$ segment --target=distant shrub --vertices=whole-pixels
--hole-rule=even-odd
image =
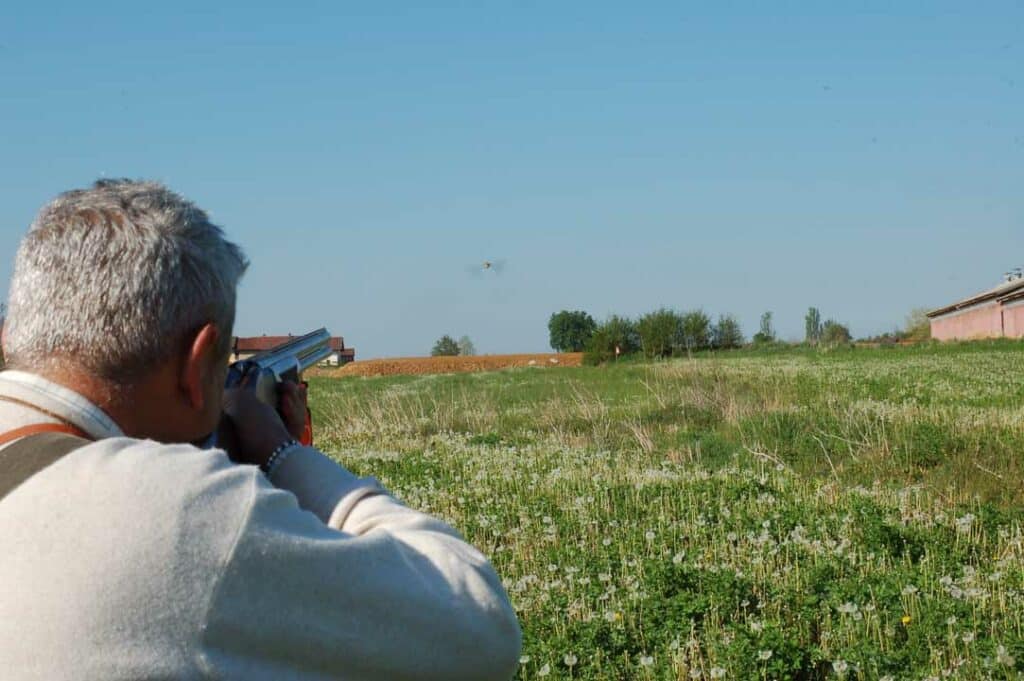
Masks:
[[[852,343],[852,336],[848,327],[833,320],[828,320],[822,326],[821,343],[825,345],[834,347],[840,345],[846,345]]]
[[[674,350],[682,345],[683,331],[683,318],[676,312],[664,307],[653,312],[647,313],[640,318],[636,326],[644,355],[650,358],[658,358],[669,357],[673,354]]]
[[[922,308],[918,308],[911,311],[906,320],[904,329],[902,335],[904,340],[915,342],[923,342],[931,339],[931,323],[926,310]]]
[[[888,332],[872,337],[866,338],[864,342],[877,344],[881,347],[888,348],[896,347],[903,339],[903,334],[898,331],[893,332]]]
[[[711,338],[712,347],[719,349],[731,349],[741,347],[744,343],[744,339],[740,325],[737,319],[731,315],[721,315],[717,323],[712,329]]]
[[[764,345],[776,342],[776,334],[773,323],[773,313],[767,310],[761,317],[759,331],[754,335],[753,339],[754,345]]]
[[[711,346],[712,326],[710,317],[701,310],[694,310],[681,315],[681,346],[679,350],[689,353],[694,351],[706,349]]]
[[[572,311],[564,310],[552,315],[548,323],[550,347],[559,352],[579,352],[584,350],[597,325],[593,318],[587,313],[583,311]]]
[[[436,342],[431,351],[431,356],[455,356],[459,355],[459,345],[450,335],[444,335]]]
[[[820,311],[815,307],[810,307],[805,318],[805,342],[811,345],[817,345],[821,339],[823,330],[823,326]]]
[[[476,349],[474,344],[468,335],[464,335],[457,341],[458,349],[458,355],[463,356],[471,356],[476,355]]]
[[[613,360],[620,356],[625,356],[636,353],[640,349],[641,345],[636,323],[627,318],[613,315],[595,329],[586,347],[584,361],[590,365],[599,364]]]

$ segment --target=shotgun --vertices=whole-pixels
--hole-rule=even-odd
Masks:
[[[277,385],[285,381],[301,382],[302,372],[330,356],[330,334],[325,327],[292,339],[278,346],[245,359],[234,362],[229,367],[226,383],[226,388],[234,388],[244,384],[248,390],[253,390],[259,400],[276,409],[278,404]],[[301,440],[304,445],[312,445],[312,427],[310,414],[307,408],[306,428]]]

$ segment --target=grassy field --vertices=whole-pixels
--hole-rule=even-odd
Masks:
[[[791,350],[595,368],[512,370],[489,374],[312,380],[311,395],[321,446],[358,473],[376,475],[405,502],[446,519],[490,556],[505,582],[525,632],[520,678],[637,679],[1003,679],[1024,677],[1024,549],[1020,505],[1024,497],[1024,346],[1012,342],[971,345],[826,352]]]

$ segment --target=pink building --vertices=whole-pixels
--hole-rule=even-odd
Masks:
[[[939,340],[970,339],[1003,337],[1024,338],[1024,278],[1017,276],[995,288],[950,305],[928,312],[931,323],[932,337]]]

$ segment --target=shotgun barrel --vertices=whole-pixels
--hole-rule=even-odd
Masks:
[[[277,384],[284,381],[300,382],[302,372],[330,356],[330,334],[325,327],[304,335],[296,337],[278,346],[245,359],[237,361],[230,365],[225,387],[232,388],[243,384],[254,391],[259,399],[270,406],[277,406]]]

